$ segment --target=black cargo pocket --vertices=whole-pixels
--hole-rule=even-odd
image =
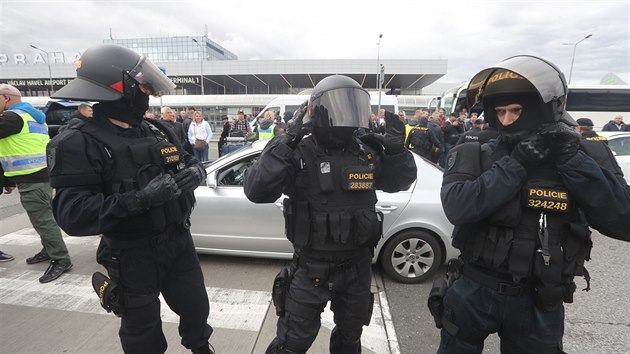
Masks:
[[[382,213],[378,213],[373,210],[367,210],[363,209],[355,212],[354,217],[356,238],[358,246],[365,246],[374,247],[379,241],[382,235]]]
[[[326,242],[329,233],[328,230],[328,213],[313,213],[313,242],[321,244]]]
[[[531,268],[531,261],[534,256],[536,244],[534,240],[522,239],[515,239],[512,244],[510,257],[508,263],[508,270],[518,279],[522,279],[530,276]]]
[[[293,242],[295,233],[295,216],[294,211],[292,208],[292,201],[288,198],[283,199],[283,214],[285,222],[285,234],[287,239],[291,242]]]
[[[549,264],[545,264],[545,261],[542,255],[542,250],[537,250],[534,256],[533,268],[533,274],[545,284],[560,284],[561,282],[562,264],[564,260],[564,257],[562,249],[560,245],[549,245],[549,254],[550,252]]]

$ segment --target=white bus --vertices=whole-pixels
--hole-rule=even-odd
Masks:
[[[589,118],[593,121],[595,130],[600,130],[608,121],[612,120],[615,115],[620,114],[627,119],[630,117],[630,86],[626,85],[570,85],[567,99],[566,110],[574,119],[583,118]],[[440,97],[439,101],[438,108],[444,108],[446,117],[453,112],[460,112],[462,108],[467,107],[466,94],[467,83],[445,91]]]

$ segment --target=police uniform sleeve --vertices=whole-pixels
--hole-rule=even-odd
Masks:
[[[520,190],[527,177],[526,169],[515,160],[506,156],[496,161],[490,169],[482,172],[481,165],[481,148],[479,143],[472,142],[455,146],[449,153],[447,157],[446,169],[444,173],[441,191],[441,199],[446,216],[453,225],[461,225],[476,222],[484,219],[499,209],[512,199]]]
[[[417,169],[413,155],[410,151],[404,150],[403,152],[393,155],[381,154],[376,168],[375,183],[375,188],[385,192],[392,193],[407,189],[417,178]]]
[[[96,235],[109,231],[121,221],[132,215],[136,215],[144,212],[136,197],[130,193],[105,196],[103,192],[101,175],[106,159],[101,155],[103,147],[93,142],[89,144],[82,134],[74,129],[70,129],[57,136],[50,142],[47,148],[47,154],[51,186],[57,189],[53,201],[53,214],[58,224],[67,234],[75,236]]]
[[[601,167],[590,157],[582,151],[578,151],[578,153],[564,164],[558,166],[558,171],[563,181],[580,208],[584,213],[589,225],[605,235],[619,240],[630,241],[630,187],[618,179],[613,172]]]
[[[275,202],[282,194],[286,186],[293,181],[297,170],[297,165],[299,162],[298,151],[292,149],[282,142],[282,136],[276,136],[267,145],[263,151],[259,159],[249,167],[246,173],[244,183],[244,190],[245,194],[249,200],[255,203],[268,203]]]

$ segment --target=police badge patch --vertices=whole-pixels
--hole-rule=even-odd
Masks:
[[[449,170],[455,165],[455,164],[457,157],[458,152],[454,152],[450,154],[449,153],[446,165],[448,171]]]
[[[320,165],[320,171],[322,174],[326,174],[331,172],[330,162],[321,162]]]

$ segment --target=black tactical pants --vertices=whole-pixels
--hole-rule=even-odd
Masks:
[[[277,349],[283,348],[288,353],[305,353],[310,347],[317,336],[321,324],[320,315],[327,303],[331,300],[331,309],[334,314],[335,326],[330,337],[330,353],[361,353],[361,341],[362,327],[369,324],[373,305],[373,296],[370,291],[371,281],[371,253],[365,256],[352,261],[347,265],[336,268],[334,263],[328,263],[333,271],[326,280],[322,279],[318,281],[312,279],[313,271],[309,272],[308,266],[301,262],[296,271],[289,286],[288,297],[300,304],[316,310],[317,315],[311,318],[306,318],[297,314],[286,311],[283,317],[279,318],[277,325],[277,337],[266,352],[283,352]]]
[[[458,329],[458,333],[454,336],[443,328],[441,332],[441,341],[438,353],[468,354],[477,353],[482,353],[485,339],[490,333],[498,333],[501,340],[500,347],[502,353],[536,353],[540,354],[555,353],[562,353],[562,340],[564,328],[564,308],[562,302],[548,310],[541,310],[535,304],[532,296],[529,292],[518,296],[503,295],[472,280],[465,276],[461,276],[449,289],[444,298],[444,318],[452,322]]]
[[[159,292],[169,306],[180,317],[179,330],[182,345],[189,349],[195,349],[207,344],[213,329],[207,323],[209,312],[209,303],[200,266],[189,231],[181,231],[160,243],[139,247],[122,249],[120,257],[120,282],[126,297],[142,305],[127,307],[122,317],[119,333],[124,353],[164,353],[168,347],[161,325]],[[102,264],[108,254],[106,247],[102,241],[99,247],[98,261]]]

